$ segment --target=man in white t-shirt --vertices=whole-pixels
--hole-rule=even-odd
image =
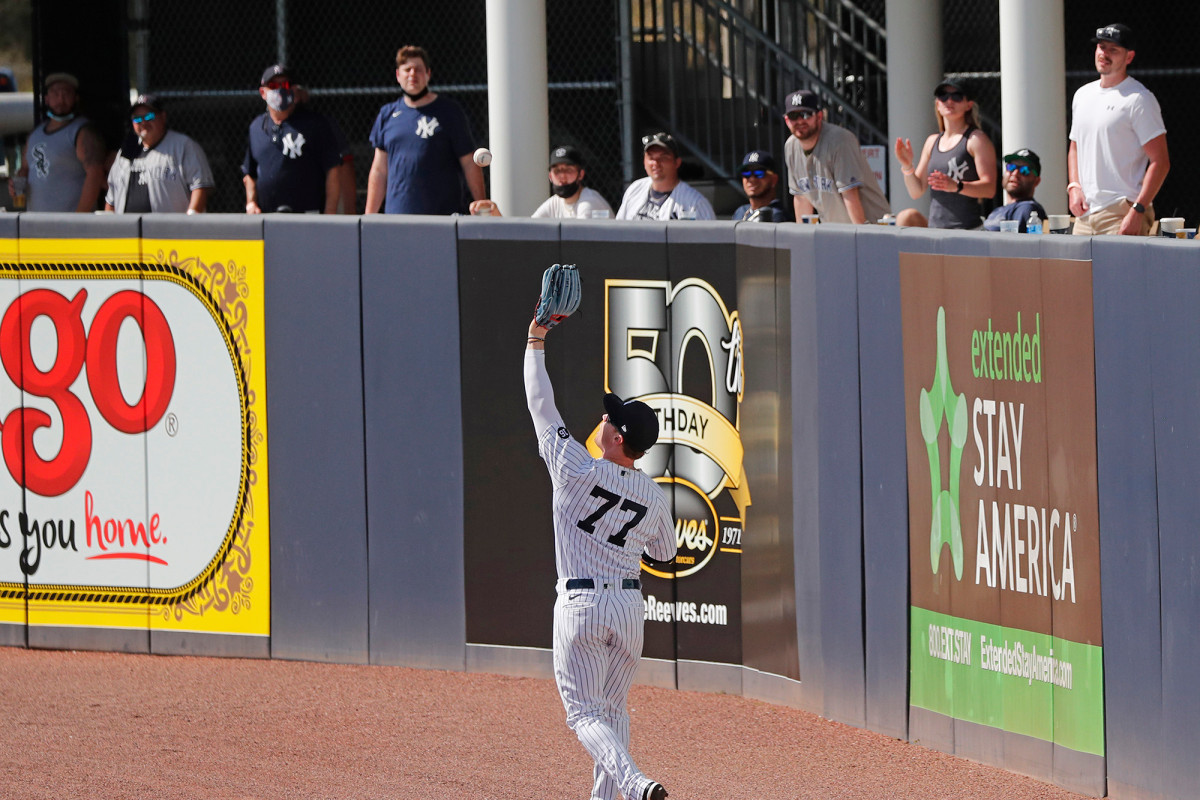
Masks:
[[[551,152],[549,164],[549,177],[553,193],[531,216],[535,218],[596,218],[609,219],[613,217],[612,208],[596,190],[582,186],[586,173],[582,156],[578,149],[570,145],[558,146]]]
[[[1148,235],[1154,219],[1153,202],[1170,168],[1164,125],[1159,105],[1152,92],[1126,72],[1135,55],[1133,31],[1123,24],[1116,23],[1099,28],[1092,40],[1096,44],[1095,63],[1100,79],[1082,87],[1074,94],[1068,158],[1069,181],[1067,189],[1070,210],[1076,218],[1074,233],[1084,235],[1103,234]]]
[[[616,217],[620,220],[714,220],[715,214],[710,202],[700,192],[678,177],[682,162],[678,145],[672,135],[666,132],[656,132],[642,137],[644,155],[643,162],[647,177],[634,181],[626,190]]]

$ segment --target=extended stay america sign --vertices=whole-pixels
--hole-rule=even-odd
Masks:
[[[1103,692],[1091,266],[1089,262],[900,254],[909,500],[911,608],[910,704],[946,716],[1050,741],[1083,753],[1104,755]]]

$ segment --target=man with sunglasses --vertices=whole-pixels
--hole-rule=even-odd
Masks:
[[[291,71],[285,65],[276,64],[267,68],[261,76],[259,92],[268,109],[250,124],[246,153],[242,164],[243,180],[246,192],[246,213],[254,214],[284,209],[299,213],[336,213],[340,194],[340,167],[342,163],[342,151],[330,120],[307,107],[299,106]]]
[[[208,193],[215,184],[205,153],[196,142],[184,134],[168,129],[166,113],[161,103],[154,95],[144,94],[138,96],[131,105],[130,114],[133,135],[128,137],[109,171],[106,210],[121,213],[151,213],[168,212],[193,214],[205,211]]]
[[[715,220],[715,213],[709,201],[698,191],[679,178],[678,174],[682,161],[677,144],[672,135],[664,131],[643,136],[644,166],[647,177],[634,181],[626,190],[616,218],[620,220],[663,220],[684,219]]]
[[[1033,198],[1035,188],[1040,182],[1041,159],[1034,151],[1024,148],[1003,157],[1005,165],[1004,189],[1010,200],[1008,204],[995,208],[984,222],[984,230],[999,231],[1001,220],[1019,220],[1018,230],[1022,233],[1027,232],[1027,224],[1031,213],[1036,211],[1040,219],[1045,223],[1047,216],[1045,209]]]
[[[817,94],[807,90],[798,90],[785,97],[785,121],[791,133],[785,144],[785,161],[789,176],[789,190],[792,196],[796,218],[817,213],[822,222],[854,223],[875,222],[889,212],[890,208],[862,151],[857,137],[845,128],[824,121],[824,112]]]
[[[1092,40],[1095,45],[1094,62],[1100,78],[1081,87],[1074,95],[1068,155],[1068,205],[1076,220],[1073,233],[1082,235],[1103,234],[1148,235],[1154,219],[1153,202],[1170,168],[1164,125],[1158,100],[1144,85],[1126,73],[1135,55],[1133,31],[1117,22],[1098,29]]]
[[[778,170],[775,160],[768,151],[755,150],[746,154],[739,170],[743,188],[749,202],[741,206],[733,213],[732,220],[739,221],[780,222],[791,221],[786,208],[777,195],[777,187],[779,179]]]

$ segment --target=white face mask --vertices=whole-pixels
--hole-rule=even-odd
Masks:
[[[267,105],[273,110],[278,111],[285,111],[293,105],[294,101],[294,93],[289,89],[268,89],[265,97]]]

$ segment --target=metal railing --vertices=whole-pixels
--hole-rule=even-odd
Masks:
[[[636,98],[642,118],[669,129],[700,163],[716,175],[729,180],[743,155],[751,149],[769,149],[781,161],[787,130],[782,119],[784,95],[802,87],[820,95],[828,110],[828,119],[853,131],[863,144],[886,144],[886,31],[856,5],[848,0],[629,0],[632,6],[632,62]]]

